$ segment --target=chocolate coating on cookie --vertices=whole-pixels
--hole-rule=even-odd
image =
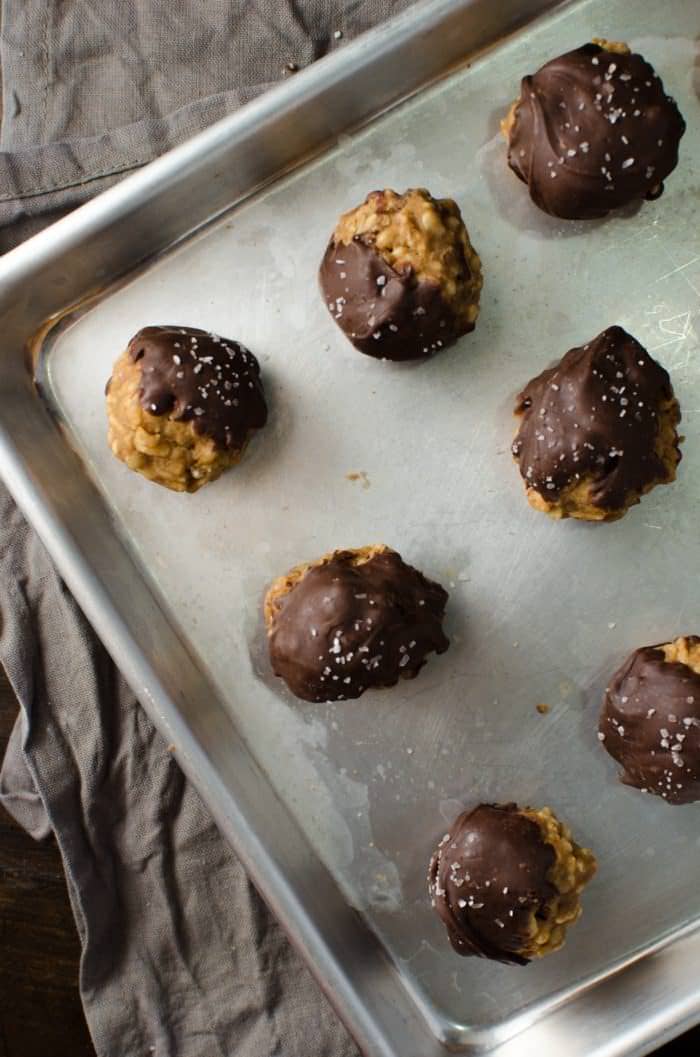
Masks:
[[[399,361],[425,358],[451,344],[462,334],[473,328],[474,324],[461,330],[437,283],[417,280],[411,269],[400,272],[391,267],[372,246],[357,239],[341,247],[331,240],[321,264],[320,281],[323,294],[333,318],[358,350],[373,357]]]
[[[366,561],[362,552],[340,551],[299,571],[295,570],[272,586],[266,601],[270,657],[273,670],[297,697],[312,702],[335,701],[357,698],[368,689],[393,686],[402,678],[415,678],[430,652],[443,653],[450,645],[441,627],[448,594],[443,588],[406,563],[393,550],[374,548]]]
[[[148,326],[139,331],[129,342],[128,354],[141,370],[140,402],[143,409],[156,416],[167,415],[175,421],[191,421],[196,433],[212,438],[220,448],[229,450],[242,448],[252,432],[263,427],[267,419],[267,408],[257,359],[243,345],[199,329],[169,326]]]
[[[371,192],[364,203],[341,217],[321,263],[319,277],[322,295],[334,320],[356,348],[372,357],[400,361],[424,359],[447,347],[462,335],[474,329],[482,280],[479,257],[472,247],[458,207],[451,199],[436,200],[425,189],[415,189],[399,195],[391,190]]]
[[[686,125],[673,99],[667,95],[659,77],[641,55],[622,50],[618,45],[612,51],[591,42],[549,61],[533,75],[524,77],[511,124],[506,123],[509,166],[528,187],[532,199],[544,212],[565,219],[587,219],[600,217],[635,200],[657,198],[663,191],[663,182],[677,165],[679,143]]]
[[[584,346],[570,349],[558,364],[533,379],[518,396],[515,411],[523,417],[512,450],[526,484],[551,504],[579,482],[591,480],[587,500],[599,511],[613,513],[623,510],[654,484],[673,479],[679,456],[675,426],[680,416],[667,373],[631,335],[618,326],[608,328]],[[670,431],[669,454],[666,462],[660,443],[662,426]]]
[[[621,779],[624,783],[661,797],[673,804],[684,804],[700,800],[700,674],[687,664],[665,659],[663,646],[651,646],[634,651],[612,678],[606,691],[599,726],[599,737],[605,749],[622,767]],[[700,646],[700,638],[690,635],[686,641],[693,647]]]
[[[539,915],[557,896],[556,886],[548,879],[556,858],[554,848],[544,841],[538,823],[520,812],[515,804],[501,805],[483,804],[459,816],[438,847],[431,861],[429,875],[429,889],[436,911],[446,926],[451,944],[458,954],[484,957],[505,963],[524,965],[531,959],[523,953],[530,941],[533,915]]]

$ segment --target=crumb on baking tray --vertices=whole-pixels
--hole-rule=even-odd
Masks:
[[[346,479],[352,482],[360,481],[363,489],[369,488],[371,483],[368,474],[364,471],[351,471],[346,474]]]

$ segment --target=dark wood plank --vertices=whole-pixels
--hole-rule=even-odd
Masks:
[[[60,855],[54,841],[34,842],[0,807],[0,1056],[8,1057],[96,1057],[83,1016],[78,990],[79,943],[69,902]],[[17,711],[17,705],[4,673],[0,667],[0,759],[3,754]]]
[[[700,1027],[685,1034],[657,1051],[650,1057],[697,1057],[700,1052]]]

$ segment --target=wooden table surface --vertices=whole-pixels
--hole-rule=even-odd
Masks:
[[[78,979],[80,948],[67,893],[60,855],[53,839],[37,844],[0,808],[0,1057],[95,1057],[78,994]],[[14,696],[0,666],[0,760],[17,712]],[[696,1057],[700,1054],[700,1032],[699,1028],[659,1051],[656,1057]],[[140,1054],[105,1054],[104,1057],[145,1057]],[[319,1053],[308,1057],[326,1057]]]

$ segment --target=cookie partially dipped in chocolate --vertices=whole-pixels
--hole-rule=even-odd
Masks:
[[[660,797],[672,804],[686,804],[700,800],[700,637],[690,635],[664,644],[636,649],[611,679],[606,691],[599,724],[599,738],[604,748],[622,766],[621,780],[626,784]]]
[[[319,278],[323,297],[335,322],[358,350],[373,357],[398,361],[424,359],[447,347],[462,335],[474,329],[482,283],[481,265],[455,202],[449,199],[434,199],[426,189],[414,189],[400,195],[390,190],[371,192],[363,204],[341,216],[322,261]]]
[[[251,436],[267,422],[267,409],[257,358],[241,344],[197,328],[169,326],[148,326],[137,332],[116,362],[106,389],[110,447],[115,456],[148,479],[176,491],[194,492],[217,477],[226,469],[239,461]]]
[[[273,583],[266,595],[264,609],[272,669],[298,698],[314,702],[337,701],[357,698],[367,690],[394,686],[400,678],[415,678],[431,652],[443,653],[450,643],[441,629],[448,592],[402,560],[399,554],[383,545],[362,548],[332,552],[313,562],[297,566]]]
[[[581,916],[579,894],[597,870],[594,854],[574,842],[569,831],[547,807],[538,810],[510,805],[483,804],[460,815],[440,842],[430,862],[428,884],[431,903],[445,925],[454,950],[460,955],[485,957],[503,963],[520,965],[558,950],[564,942],[567,927]]]
[[[597,40],[549,61],[534,74],[522,79],[520,96],[501,125],[508,142],[508,165],[527,186],[533,202],[545,212],[563,219],[589,219],[601,217],[636,200],[657,198],[663,192],[663,182],[677,165],[679,142],[687,127],[673,99],[666,94],[661,80],[647,61],[624,44]]]
[[[569,350],[558,364],[531,380],[517,398],[515,413],[522,419],[511,449],[526,486],[527,499],[533,507],[555,518],[571,517],[594,521],[611,521],[619,518],[655,485],[674,481],[680,454],[677,429],[681,414],[667,373],[632,336],[619,326],[610,327],[586,344]]]

